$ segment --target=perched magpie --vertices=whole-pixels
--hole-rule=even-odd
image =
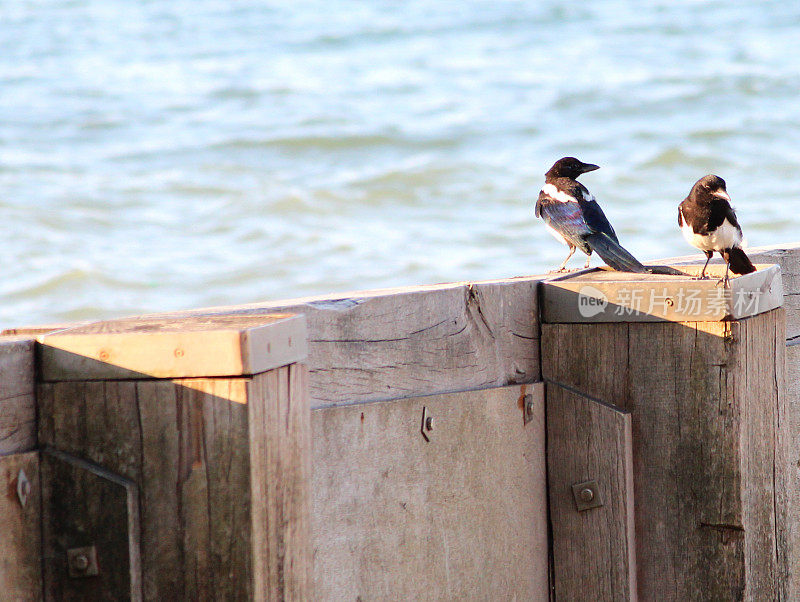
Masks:
[[[583,185],[576,180],[581,174],[598,169],[597,165],[584,163],[573,157],[566,157],[557,161],[545,175],[545,183],[539,194],[535,209],[536,216],[543,219],[547,228],[555,238],[569,247],[569,254],[557,271],[564,271],[567,263],[574,253],[577,247],[587,255],[586,267],[588,269],[592,252],[596,251],[606,264],[616,270],[643,273],[648,272],[645,267],[620,245],[614,230],[594,197]]]
[[[701,279],[706,278],[705,271],[714,251],[719,252],[726,262],[726,275],[721,281],[727,283],[729,270],[737,274],[747,274],[756,270],[748,257],[742,249],[742,231],[730,202],[730,198],[727,192],[725,181],[716,175],[706,175],[695,183],[686,199],[680,203],[678,213],[678,223],[687,242],[705,253],[707,260],[700,275]]]

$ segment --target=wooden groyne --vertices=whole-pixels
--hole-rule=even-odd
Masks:
[[[54,331],[20,329],[0,340],[0,507],[0,590],[11,599],[257,599],[495,599],[790,600],[800,598],[800,480],[800,301],[800,244],[754,250],[758,272],[735,280],[730,292],[691,279],[693,267],[675,259],[665,261],[686,275],[653,275],[642,281],[603,272],[428,286],[115,320]]]

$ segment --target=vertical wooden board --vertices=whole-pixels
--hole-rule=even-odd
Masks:
[[[271,444],[276,438],[274,433],[277,421],[269,417],[277,415],[277,394],[280,371],[274,370],[255,377],[249,387],[248,422],[250,453],[251,519],[253,589],[254,598],[258,600],[278,600],[279,586],[277,545],[279,541],[278,522],[274,490],[277,478],[275,446]]]
[[[548,483],[552,534],[554,588],[556,600],[580,600],[591,591],[591,598],[598,600],[637,600],[634,524],[632,447],[630,414],[592,400],[556,385],[548,385],[546,394]],[[596,481],[603,506],[578,511],[572,487],[588,481]]]
[[[41,542],[41,495],[39,463],[39,452],[24,453],[0,457],[0,536],[0,590],[4,599],[13,600],[38,601],[42,599]],[[25,505],[21,503],[17,493],[18,479],[21,469],[30,485]]]
[[[136,395],[141,433],[141,472],[143,592],[145,600],[182,599],[185,594],[183,576],[182,535],[180,518],[179,473],[179,453],[180,447],[176,388],[170,381],[141,381],[136,383]]]
[[[769,597],[776,600],[789,600],[788,588],[786,520],[797,520],[787,515],[786,468],[784,460],[782,431],[788,428],[788,424],[780,425],[781,408],[783,401],[784,379],[785,325],[783,309],[779,309],[753,319],[743,320],[740,325],[740,344],[737,359],[741,378],[737,379],[736,398],[742,400],[742,484],[743,526],[745,534],[746,599],[759,600]]]
[[[206,521],[199,528],[206,541],[206,549],[196,546],[197,554],[196,566],[206,565],[206,574],[197,574],[196,580],[199,597],[233,600],[249,600],[251,595],[250,536],[249,462],[247,420],[247,407],[239,391],[242,380],[224,379],[206,379],[201,391],[196,381],[177,381],[187,396],[191,396],[196,410],[202,412],[202,422],[197,433],[202,436],[202,441],[197,441],[201,457],[199,464],[195,456],[186,486],[192,482],[203,484],[204,494],[184,497],[183,507],[194,506],[188,511],[196,517],[185,519],[187,529],[196,527],[199,521]]]
[[[250,479],[252,490],[252,523],[253,569],[255,598],[268,600],[307,599],[311,596],[310,586],[309,497],[310,424],[306,370],[303,365],[292,365],[254,377],[248,391],[248,401],[250,444]]]
[[[779,431],[781,446],[783,453],[780,466],[784,467],[785,480],[782,488],[786,493],[786,517],[780,524],[784,525],[784,534],[787,550],[785,566],[781,567],[787,575],[788,591],[787,600],[800,599],[800,521],[795,519],[800,513],[800,344],[793,344],[785,348],[785,397],[778,418],[781,427]],[[781,491],[780,483],[776,483],[777,491]]]
[[[79,601],[92,600],[141,600],[140,567],[138,553],[139,522],[137,513],[139,506],[137,488],[133,483],[100,468],[68,455],[53,451],[45,451],[41,456],[42,502],[42,561],[45,598],[49,600]],[[97,557],[98,575],[89,577],[69,577],[67,558],[69,549],[95,546]]]
[[[314,410],[312,414],[313,476],[312,526],[315,598],[321,600],[479,600],[548,600],[548,579],[544,407],[540,385],[511,387]],[[523,407],[526,392],[534,394],[533,418],[525,425]],[[434,421],[427,442],[421,434],[423,406]]]
[[[738,322],[596,325],[543,325],[543,372],[548,380],[570,386],[605,401],[614,401],[632,413],[639,593],[643,599],[687,600],[705,598],[742,599],[755,593],[745,591],[749,575],[750,541],[775,549],[775,537],[759,537],[768,530],[748,499],[749,475],[772,475],[774,463],[763,454],[751,454],[746,437],[774,440],[774,429],[766,424],[774,417],[775,395],[765,397],[745,383],[747,367],[743,364],[748,344],[764,346],[755,330],[742,325],[775,319],[776,310]],[[753,433],[748,436],[748,402],[768,417],[763,421],[752,422]],[[752,377],[775,388],[775,374],[765,374],[762,363],[761,376]],[[759,569],[762,575],[774,575],[775,565],[766,564]],[[760,526],[748,533],[745,523],[752,519]],[[775,362],[774,348],[770,359],[768,349],[760,362]],[[765,505],[774,516],[777,498]],[[761,594],[772,595],[773,589],[762,589]],[[768,487],[766,495],[770,497],[775,488]]]

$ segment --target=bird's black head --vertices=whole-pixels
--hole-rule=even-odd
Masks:
[[[711,174],[710,174],[703,177],[696,182],[693,188],[693,191],[705,191],[711,193],[720,192],[726,192],[726,183],[721,177]]]
[[[547,179],[559,178],[563,177],[568,178],[575,179],[582,174],[588,172],[599,169],[599,165],[584,163],[573,157],[565,157],[556,161],[545,175]]]

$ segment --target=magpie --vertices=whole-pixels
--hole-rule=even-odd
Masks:
[[[730,197],[727,192],[725,180],[715,175],[711,174],[703,177],[695,183],[686,199],[681,202],[678,209],[678,223],[685,239],[689,244],[703,251],[707,258],[699,279],[708,278],[705,274],[707,266],[715,251],[719,252],[726,262],[726,275],[720,282],[728,283],[729,270],[739,275],[754,272],[756,269],[741,247],[743,238],[742,231],[730,202]]]
[[[540,192],[535,208],[535,215],[543,219],[546,227],[555,238],[569,247],[569,254],[557,271],[565,271],[565,267],[577,247],[587,255],[585,269],[589,267],[592,252],[594,251],[612,268],[619,271],[646,273],[647,269],[620,245],[614,230],[593,195],[577,179],[581,174],[599,169],[598,165],[584,163],[573,157],[564,157],[556,162],[545,174],[545,183]]]

